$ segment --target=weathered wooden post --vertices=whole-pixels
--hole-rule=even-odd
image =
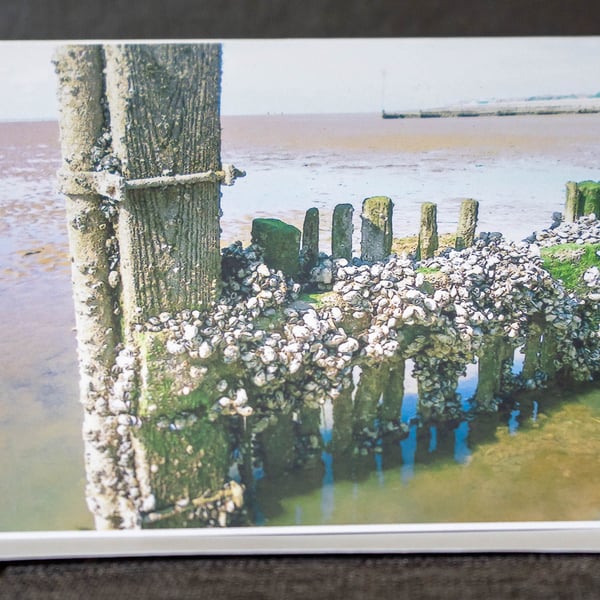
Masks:
[[[300,271],[300,263],[299,258],[301,233],[299,229],[278,219],[268,218],[255,218],[252,223],[251,237],[253,243],[261,247],[264,251],[264,260],[266,265],[273,269],[280,270],[289,277],[296,278]]]
[[[119,477],[112,454],[112,448],[119,440],[109,414],[108,403],[111,389],[111,369],[115,361],[115,349],[119,339],[119,320],[113,312],[117,298],[109,284],[109,268],[108,243],[113,232],[111,223],[107,221],[101,210],[102,196],[78,182],[78,174],[95,171],[94,146],[104,133],[105,124],[101,101],[103,95],[102,72],[102,49],[99,45],[61,46],[55,55],[60,111],[60,129],[62,160],[60,179],[61,192],[65,193],[77,333],[81,402],[84,408],[84,422],[83,429],[87,472],[104,475],[88,478],[87,496],[97,529],[111,528],[125,521],[131,524],[132,507],[120,506],[117,491],[104,485],[104,481]]]
[[[600,182],[587,181],[577,183],[570,181],[566,185],[565,221],[571,222],[583,215],[595,214],[597,218],[600,217]]]
[[[174,346],[168,328],[146,330],[138,324],[159,314],[164,324],[179,311],[191,313],[209,306],[217,296],[220,277],[219,220],[220,182],[229,183],[240,171],[221,168],[219,115],[221,58],[220,44],[77,46],[64,47],[57,53],[63,158],[60,186],[67,196],[78,329],[88,484],[87,498],[98,528],[129,528],[155,524],[226,524],[229,512],[242,505],[241,488],[234,482],[224,483],[231,456],[229,436],[223,421],[215,422],[205,405],[211,400],[200,384],[208,372],[206,388],[215,387],[219,375]]]
[[[393,203],[390,198],[381,196],[367,198],[363,202],[361,218],[362,222],[361,233],[361,259],[370,262],[385,260],[391,253],[392,237],[392,229]]]
[[[221,167],[220,154],[220,96],[221,52],[220,45],[182,44],[106,45],[106,93],[109,105],[114,155],[120,160],[122,176],[127,180],[141,180],[138,187],[127,192],[119,208],[119,238],[125,324],[165,311],[205,307],[216,298],[220,274],[219,223],[220,186],[217,179],[184,185],[156,178],[220,171]]]
[[[580,196],[577,187],[577,182],[569,181],[566,185],[566,196],[564,220],[567,222],[574,222],[580,215]]]
[[[594,214],[600,219],[600,182],[588,181],[577,183],[577,187],[581,196],[582,214],[585,215]]]
[[[432,258],[438,248],[437,213],[437,204],[426,202],[421,205],[421,220],[416,257],[418,261],[427,258]]]
[[[475,233],[477,225],[479,202],[472,199],[465,199],[461,204],[455,244],[455,250],[461,250],[473,245],[475,238]]]
[[[334,259],[339,258],[343,258],[349,261],[352,261],[352,243],[353,227],[352,220],[354,208],[351,204],[339,204],[334,207],[332,226],[332,256]]]
[[[303,224],[302,241],[302,251],[304,258],[304,269],[306,273],[310,273],[310,270],[317,265],[319,254],[319,210],[314,207],[307,210]]]

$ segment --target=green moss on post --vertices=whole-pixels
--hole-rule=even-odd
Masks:
[[[162,510],[174,506],[179,502],[193,499],[210,491],[215,492],[221,489],[226,477],[230,461],[231,449],[228,435],[223,426],[219,426],[205,418],[201,418],[194,423],[180,424],[185,422],[183,418],[175,418],[170,426],[164,427],[160,419],[145,421],[137,434],[149,465],[149,483],[156,500],[156,510]],[[179,516],[177,524],[170,520],[168,526],[197,526],[197,522]]]
[[[351,204],[340,204],[335,206],[333,214],[332,231],[332,254],[333,258],[343,258],[349,261],[352,261],[352,243],[353,227],[352,220],[354,208]]]
[[[582,215],[588,215],[593,213],[598,217],[600,217],[600,182],[588,181],[577,183],[577,187],[581,196],[581,201],[580,205],[582,210]]]
[[[290,471],[294,465],[295,454],[294,445],[295,437],[294,424],[290,413],[285,413],[276,416],[276,421],[266,429],[258,437],[262,450],[262,455],[266,473],[271,478],[280,476],[284,473]]]
[[[299,257],[301,232],[297,228],[278,219],[266,218],[257,218],[252,221],[252,242],[263,248],[265,264],[273,269],[280,270],[289,277],[297,277],[300,271]]]
[[[391,254],[392,236],[393,203],[390,198],[383,196],[366,198],[363,202],[361,220],[362,218],[361,239],[361,259],[372,262],[383,260]]]

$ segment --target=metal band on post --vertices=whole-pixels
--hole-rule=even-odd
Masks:
[[[118,201],[122,200],[127,190],[134,189],[160,188],[181,185],[191,185],[203,182],[219,182],[223,185],[232,186],[237,178],[245,177],[246,172],[238,169],[233,165],[223,165],[222,170],[180,175],[170,175],[148,178],[127,180],[119,175],[104,171],[83,171],[75,172],[63,169],[58,172],[59,191],[64,194],[71,195],[84,195],[94,193]]]

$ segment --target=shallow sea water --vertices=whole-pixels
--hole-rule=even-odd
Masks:
[[[355,205],[355,227],[358,234],[360,205],[367,195],[390,195],[396,204],[394,227],[396,236],[416,233],[420,201],[437,201],[441,232],[454,230],[461,197],[480,199],[480,230],[501,230],[514,240],[549,224],[552,212],[562,210],[566,180],[600,179],[597,158],[600,147],[600,119],[592,115],[437,120],[385,121],[372,114],[286,117],[231,117],[223,119],[223,160],[248,171],[248,176],[223,191],[222,244],[241,239],[248,243],[252,217],[275,216],[300,226],[306,209],[317,205],[321,210],[322,250],[327,251],[331,211],[339,201]],[[3,318],[3,334],[0,338],[0,531],[92,528],[93,524],[84,502],[85,477],[78,392],[75,337],[63,200],[54,190],[54,175],[60,163],[56,123],[0,123],[0,313]],[[258,482],[258,523],[282,524],[599,518],[594,502],[598,497],[599,391],[593,389],[578,393],[563,393],[560,402],[539,397],[538,421],[530,424],[525,410],[462,423],[452,431],[411,430],[409,439],[374,456],[341,462],[339,457],[323,456],[326,470],[274,482]],[[410,414],[411,396],[405,396],[405,410]]]

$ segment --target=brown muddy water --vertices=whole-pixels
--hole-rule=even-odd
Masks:
[[[594,115],[428,120],[383,120],[375,115],[330,115],[326,116],[227,117],[223,119],[223,160],[248,171],[248,176],[223,191],[222,243],[248,239],[253,216],[278,217],[300,226],[305,210],[313,205],[322,209],[322,250],[326,251],[331,210],[339,202],[354,203],[357,232],[361,200],[369,195],[389,194],[396,204],[394,227],[396,236],[416,233],[420,201],[437,201],[441,231],[453,231],[461,198],[470,197],[480,200],[480,230],[499,230],[515,240],[549,224],[552,212],[562,210],[566,180],[600,179],[597,160],[600,148],[600,119]],[[466,521],[596,519],[600,517],[600,391],[597,386],[576,391],[540,392],[497,414],[468,421],[438,431],[413,425],[408,439],[367,457],[336,457],[323,453],[324,468],[278,481],[259,479],[256,491],[256,524],[384,523]],[[60,162],[56,123],[0,123],[0,312],[4,329],[0,341],[0,531],[81,529],[94,526],[84,502],[85,479],[77,380],[76,349],[63,199],[55,192],[54,176]],[[334,426],[324,413],[322,435],[326,441]],[[403,410],[411,410],[408,395]]]

